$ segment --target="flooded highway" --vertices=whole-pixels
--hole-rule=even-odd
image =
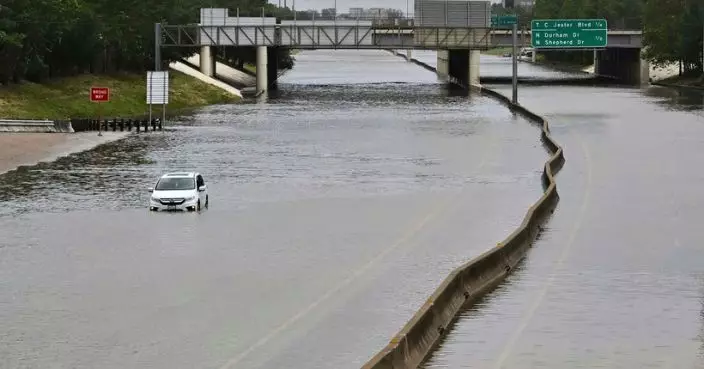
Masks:
[[[519,102],[549,120],[553,137],[565,148],[566,163],[557,177],[560,202],[553,218],[519,270],[494,293],[463,314],[440,347],[422,368],[687,368],[704,368],[704,262],[704,231],[700,224],[704,208],[704,178],[700,170],[704,160],[704,93],[660,88],[545,86],[519,88]],[[510,61],[494,58],[493,68],[510,76]],[[510,96],[510,85],[490,86]],[[524,64],[524,72],[540,68]]]
[[[53,162],[10,172],[0,179],[0,368],[142,368],[359,368],[399,330],[451,269],[489,248],[512,231],[541,192],[540,171],[547,155],[540,143],[538,129],[493,100],[478,96],[452,96],[432,73],[383,51],[317,52],[299,53],[296,67],[281,80],[280,90],[265,102],[212,106],[169,123],[165,132],[140,134]],[[165,214],[147,212],[148,189],[162,172],[188,169],[201,172],[209,188],[210,208],[199,214]]]

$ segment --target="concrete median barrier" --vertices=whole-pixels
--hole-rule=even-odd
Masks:
[[[0,132],[22,132],[45,133],[52,133],[57,132],[54,122],[49,120],[6,120],[0,119]]]
[[[29,133],[73,133],[74,131],[70,122],[70,121],[33,120],[14,120],[0,119],[0,132]]]
[[[399,369],[416,368],[432,351],[460,312],[474,303],[483,295],[489,292],[509,275],[526,255],[528,250],[542,229],[542,225],[553,212],[559,199],[554,175],[561,169],[564,162],[563,150],[550,135],[548,121],[520,105],[513,104],[509,98],[495,91],[478,86],[472,86],[481,93],[497,99],[539,126],[541,130],[541,140],[551,156],[545,164],[542,175],[543,195],[528,209],[520,226],[505,239],[494,247],[452,271],[404,327],[391,339],[390,343],[364,364],[363,369]]]

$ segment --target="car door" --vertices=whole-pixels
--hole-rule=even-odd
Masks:
[[[207,195],[207,186],[206,190],[202,192],[198,191],[198,194],[201,204],[205,204]],[[198,190],[201,186],[205,186],[205,183],[203,178],[199,173],[197,176],[197,180],[196,180]]]

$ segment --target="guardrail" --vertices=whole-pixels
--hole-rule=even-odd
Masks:
[[[152,119],[151,121],[147,119],[131,119],[115,118],[111,120],[81,119],[71,119],[70,123],[75,131],[110,131],[117,132],[130,131],[134,128],[135,132],[149,132],[150,126],[152,132],[157,130],[162,131],[163,127],[162,121],[159,119]]]
[[[548,121],[520,105],[513,104],[509,98],[497,92],[477,86],[482,93],[499,100],[511,109],[527,117],[541,126],[541,140],[552,155],[545,164],[542,175],[544,193],[528,210],[520,226],[504,240],[489,250],[452,271],[441,284],[401,330],[391,339],[389,344],[368,361],[362,369],[388,369],[417,368],[445,334],[461,310],[470,306],[482,296],[491,291],[513,271],[520,261],[524,259],[533,242],[542,230],[541,226],[553,212],[559,199],[554,175],[561,169],[564,162],[563,150],[550,135]]]
[[[0,132],[22,132],[45,133],[69,133],[85,131],[132,131],[133,129],[137,132],[149,132],[151,126],[151,131],[163,131],[163,125],[160,119],[156,118],[151,120],[145,119],[131,119],[115,118],[102,120],[90,119],[48,120],[28,120],[0,119]]]
[[[35,132],[42,133],[40,132],[48,133],[57,132],[57,129],[53,121],[47,120],[22,120],[0,119],[0,132]]]

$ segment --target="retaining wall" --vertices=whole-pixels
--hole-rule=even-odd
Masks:
[[[16,120],[0,119],[0,132],[13,132],[18,133],[22,132],[41,133],[73,133],[74,131],[70,122],[62,121],[40,120]]]
[[[551,155],[545,164],[542,175],[544,193],[528,210],[520,226],[504,240],[489,250],[452,271],[411,319],[391,340],[389,344],[380,351],[364,365],[362,369],[387,369],[416,368],[432,351],[460,311],[475,302],[484,294],[489,292],[508,275],[525,256],[536,237],[542,230],[541,226],[553,212],[559,198],[554,176],[561,168],[564,163],[563,149],[550,136],[548,121],[520,105],[513,105],[509,98],[497,92],[477,86],[473,86],[486,95],[497,99],[508,106],[511,110],[523,115],[540,126],[542,142]]]
[[[0,120],[0,132],[27,132],[48,133],[52,133],[57,131],[53,121],[47,120]]]

